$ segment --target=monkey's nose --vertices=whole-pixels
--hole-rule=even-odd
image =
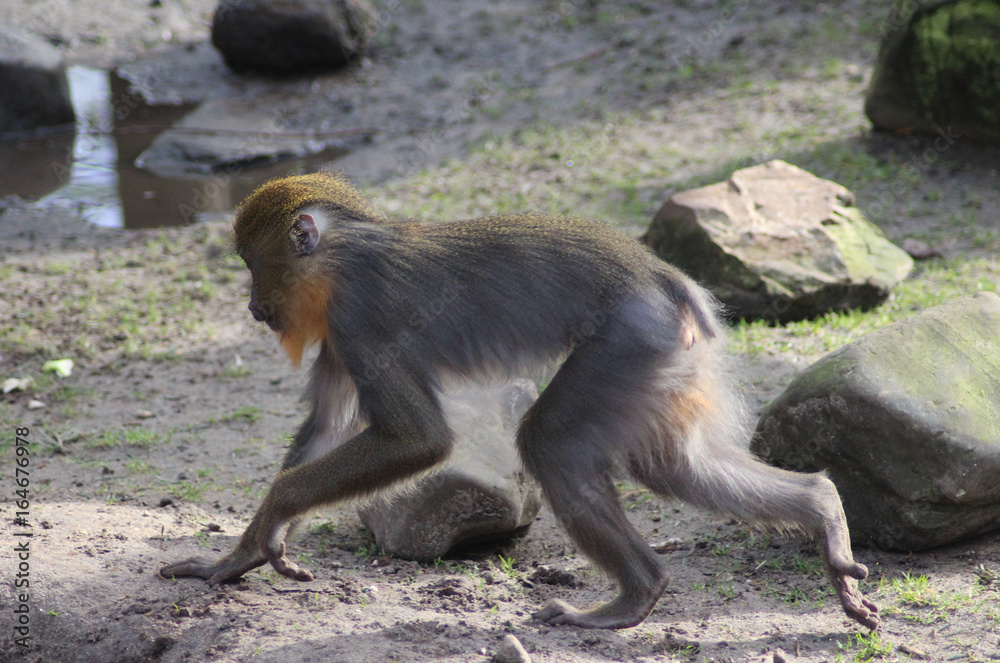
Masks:
[[[265,321],[265,316],[264,314],[255,303],[251,301],[248,305],[248,308],[253,317],[257,321]]]
[[[252,301],[247,307],[256,321],[265,322],[272,331],[280,331],[280,325],[276,315],[266,307],[263,307]]]

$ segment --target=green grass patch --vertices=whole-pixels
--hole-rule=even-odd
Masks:
[[[84,446],[89,449],[104,449],[128,446],[146,448],[168,444],[172,436],[172,432],[160,432],[142,428],[128,427],[118,427],[105,430],[87,440]]]
[[[773,326],[763,322],[741,323],[734,326],[730,335],[730,347],[733,352],[754,357],[767,352],[774,354],[792,353],[804,355],[826,354],[879,328],[905,319],[921,311],[959,297],[982,291],[993,292],[1000,290],[1000,266],[994,260],[980,259],[958,259],[954,260],[937,260],[918,265],[913,275],[898,286],[890,301],[869,311],[854,310],[849,312],[829,313],[816,319],[789,323],[782,326]]]

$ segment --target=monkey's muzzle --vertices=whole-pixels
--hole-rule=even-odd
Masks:
[[[282,330],[282,326],[279,322],[274,312],[252,300],[248,305],[249,310],[256,321],[266,323],[271,330],[278,332]]]

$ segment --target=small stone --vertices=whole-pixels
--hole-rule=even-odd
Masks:
[[[682,538],[672,537],[660,542],[656,542],[650,545],[658,554],[664,554],[682,549],[684,545]]]
[[[913,238],[906,238],[903,243],[902,249],[916,260],[924,260],[942,257],[941,253],[924,242]]]
[[[517,638],[511,634],[507,634],[503,638],[492,659],[493,663],[531,663],[531,658]]]

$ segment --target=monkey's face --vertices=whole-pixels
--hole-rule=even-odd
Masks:
[[[363,198],[338,176],[321,173],[273,180],[261,186],[244,201],[237,213],[233,229],[236,250],[251,272],[252,282],[248,308],[255,319],[265,323],[276,332],[294,365],[299,365],[304,347],[327,338],[328,330],[327,310],[334,291],[334,278],[323,262],[325,233],[334,227],[340,212],[347,211],[351,217],[378,220]]]
[[[254,319],[266,323],[273,331],[282,331],[285,326],[284,312],[288,301],[288,293],[292,288],[294,277],[288,268],[289,260],[274,256],[248,256],[243,259],[250,270],[252,278],[248,308]]]
[[[283,331],[288,325],[288,300],[294,293],[298,273],[302,266],[289,233],[291,223],[283,209],[275,212],[259,204],[246,204],[238,214],[234,226],[235,249],[250,271],[252,279],[248,308],[255,320],[266,323],[273,331]]]
[[[320,242],[320,229],[315,221],[320,212],[309,213],[299,210],[292,219],[283,223],[266,226],[267,232],[261,233],[248,242],[245,233],[237,233],[237,250],[251,272],[252,280],[249,309],[255,319],[266,323],[273,331],[286,332],[297,316],[296,305],[303,297],[303,292],[309,289],[316,276],[311,257]],[[240,223],[246,216],[237,219],[237,231]],[[286,231],[275,233],[275,226]]]

